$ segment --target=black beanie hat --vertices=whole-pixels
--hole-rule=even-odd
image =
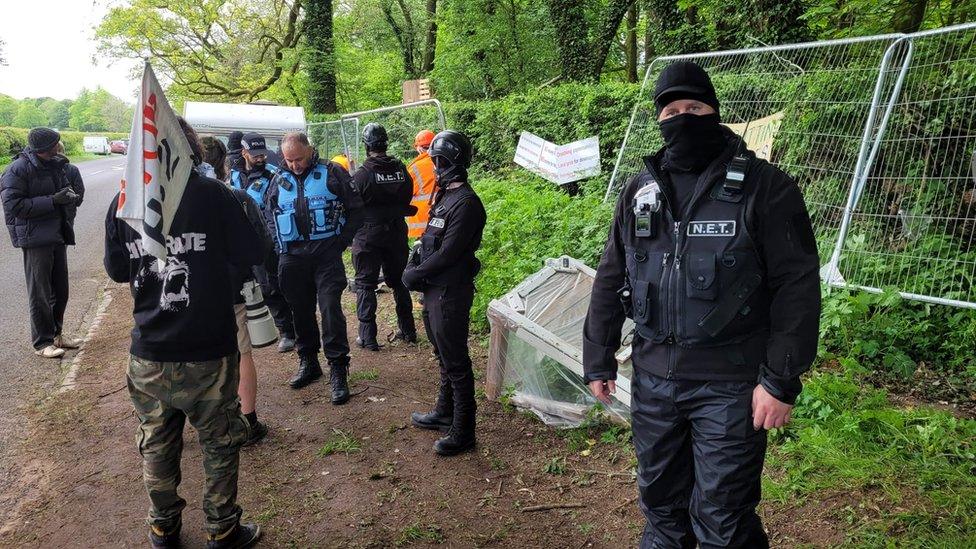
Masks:
[[[52,149],[60,142],[60,134],[53,129],[43,128],[35,128],[30,131],[28,135],[28,144],[33,151],[42,153]]]
[[[234,131],[229,134],[227,147],[228,151],[233,152],[239,151],[243,149],[243,145],[242,142],[244,133],[240,131]]]
[[[718,113],[719,109],[719,104],[714,87],[709,76],[705,70],[696,63],[689,61],[676,61],[665,68],[659,76],[656,82],[654,99],[658,116],[666,105],[676,100],[685,99],[693,99],[709,105]]]

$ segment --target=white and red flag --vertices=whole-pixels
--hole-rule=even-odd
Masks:
[[[167,256],[166,236],[180,204],[193,164],[191,148],[167,99],[148,62],[145,66],[139,98],[134,113],[128,149],[127,162],[121,185],[117,215],[141,235],[143,250],[164,262]]]

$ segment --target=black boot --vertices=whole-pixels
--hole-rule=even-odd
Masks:
[[[289,382],[290,387],[294,389],[300,389],[319,379],[323,374],[322,370],[319,363],[317,355],[307,354],[300,354],[300,363],[296,375]]]
[[[331,401],[333,405],[341,405],[346,403],[350,398],[350,393],[347,381],[348,369],[348,365],[330,365]]]
[[[474,397],[474,383],[473,374],[469,373],[463,379],[452,382],[454,402],[454,413],[452,425],[446,436],[439,439],[434,443],[433,449],[438,455],[451,456],[473,450],[476,444],[475,433],[475,421],[476,405]]]
[[[175,527],[168,531],[163,531],[151,526],[149,533],[149,538],[153,549],[175,549],[181,547],[181,541],[180,536],[182,524],[180,520]]]
[[[365,340],[361,337],[357,337],[356,342],[357,346],[364,349],[375,352],[380,350],[381,346],[380,346],[375,338]]]
[[[448,431],[452,425],[454,408],[453,401],[453,394],[449,379],[442,372],[439,394],[433,410],[428,413],[413,412],[411,415],[411,421],[414,426],[424,429]]]
[[[416,333],[406,333],[402,331],[398,330],[392,338],[391,342],[398,341],[402,341],[408,344],[418,344],[418,338]]]
[[[256,543],[261,536],[261,531],[259,526],[254,524],[241,524],[239,523],[226,533],[217,536],[211,535],[208,540],[207,549],[243,549],[251,547]]]

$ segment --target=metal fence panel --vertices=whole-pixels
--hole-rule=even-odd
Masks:
[[[352,118],[312,123],[308,124],[307,133],[312,144],[318,151],[320,158],[329,159],[342,153],[351,159],[352,149],[356,149],[357,143],[344,141],[344,136],[356,136],[359,132],[358,119]],[[345,128],[344,133],[341,128]]]
[[[347,144],[349,152],[348,157],[354,162],[353,172],[360,164],[361,156],[365,153],[361,140],[360,132],[368,123],[375,122],[384,126],[389,136],[389,145],[388,154],[398,158],[406,164],[413,160],[417,154],[413,146],[415,135],[425,129],[437,132],[446,129],[444,111],[439,101],[433,99],[353,113],[345,114],[339,119],[345,121],[356,120],[358,125],[354,131],[350,123],[345,123],[338,126],[344,135],[343,140]]]
[[[906,36],[907,53],[901,66],[891,63],[892,70],[899,69],[890,109],[853,189],[849,223],[840,237],[829,272],[831,284],[877,291],[886,288],[896,289],[906,297],[939,303],[976,308],[976,176],[974,162],[976,147],[976,27],[971,24]]]

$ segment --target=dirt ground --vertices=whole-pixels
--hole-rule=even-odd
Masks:
[[[353,399],[345,406],[331,406],[325,379],[297,392],[286,386],[298,359],[294,354],[281,355],[269,348],[254,352],[259,372],[258,416],[271,427],[267,440],[243,451],[239,493],[246,519],[263,525],[263,547],[531,547],[634,547],[644,522],[635,504],[632,452],[620,444],[594,443],[589,452],[569,451],[566,438],[535,419],[486,400],[479,388],[478,451],[454,458],[435,457],[430,447],[438,434],[409,427],[409,412],[428,408],[436,393],[437,366],[425,341],[418,346],[386,346],[380,353],[352,350]],[[49,397],[25,418],[32,435],[16,452],[15,476],[20,479],[1,500],[17,503],[0,511],[0,547],[146,547],[144,522],[148,501],[141,480],[140,458],[133,439],[137,423],[126,392],[124,379],[131,321],[131,299],[125,286],[109,286],[113,298],[103,322],[87,346],[74,389]],[[765,505],[761,510],[774,546],[831,546],[843,541],[837,513],[850,502],[839,496],[836,501],[808,502],[796,510]],[[201,504],[202,469],[200,448],[194,432],[187,427],[181,494],[189,503],[184,516],[183,541],[188,548],[205,545]],[[390,295],[381,295],[380,321],[392,332],[393,321]],[[471,342],[479,377],[483,377],[486,351],[475,341]],[[355,337],[354,313],[349,312],[350,341]],[[533,511],[533,505],[567,507]],[[347,293],[347,312],[352,310],[354,299]]]

